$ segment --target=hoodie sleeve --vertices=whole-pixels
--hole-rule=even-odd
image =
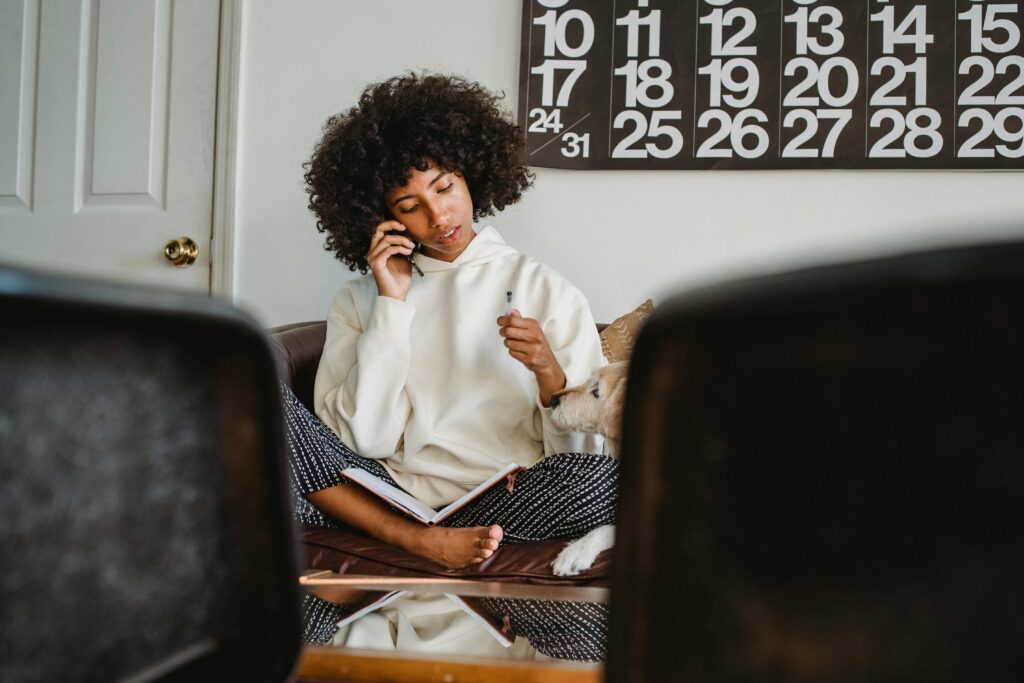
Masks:
[[[412,408],[406,390],[411,358],[411,327],[416,309],[408,303],[387,297],[377,297],[364,329],[360,322],[352,287],[345,287],[334,300],[328,318],[325,344],[315,381],[314,404],[318,417],[334,430],[342,440],[364,457],[380,459],[392,456],[399,447]]]
[[[569,290],[553,297],[552,305],[543,325],[545,335],[566,376],[566,387],[583,383],[595,369],[607,364],[602,352],[599,335],[588,303],[582,293],[574,287],[569,286]],[[537,405],[542,419],[545,455],[574,452],[587,453],[604,453],[604,438],[598,435],[567,431],[556,425],[551,418],[551,408],[542,406],[538,394]]]

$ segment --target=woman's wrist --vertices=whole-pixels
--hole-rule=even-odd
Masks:
[[[375,278],[377,283],[378,295],[402,301],[406,301],[407,288],[402,288],[399,286],[383,284],[380,279]]]
[[[553,394],[565,388],[567,379],[562,369],[559,367],[543,373],[537,373],[537,378],[539,393],[539,397],[542,405],[545,407],[550,407],[550,399]]]

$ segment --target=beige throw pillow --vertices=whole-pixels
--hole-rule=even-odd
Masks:
[[[600,334],[602,350],[607,362],[612,363],[629,359],[639,331],[644,321],[654,309],[653,301],[648,299],[634,310],[618,318],[604,329]]]

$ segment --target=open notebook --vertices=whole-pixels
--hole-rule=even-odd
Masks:
[[[364,470],[353,468],[344,469],[342,474],[351,481],[359,485],[425,524],[432,525],[439,523],[503,480],[512,476],[522,468],[515,464],[510,464],[479,485],[438,512],[406,492],[377,478]]]

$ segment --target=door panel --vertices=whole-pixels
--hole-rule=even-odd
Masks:
[[[5,36],[0,77],[0,261],[44,269],[175,288],[208,291],[211,226],[219,3],[206,0],[91,0],[40,4],[38,0],[0,0],[0,25]],[[166,241],[186,235],[200,245],[199,257],[194,265],[177,269],[162,254]]]
[[[0,2],[0,215],[29,212],[32,202],[33,141],[36,109],[36,77],[38,62],[39,0],[27,0],[23,3],[6,1]]]

